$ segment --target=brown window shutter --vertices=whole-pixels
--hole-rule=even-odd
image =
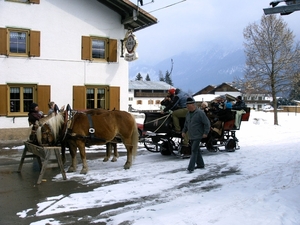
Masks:
[[[120,87],[112,87],[112,85],[109,89],[109,110],[120,110]]]
[[[108,62],[117,62],[117,40],[115,39],[110,39],[109,42],[109,47],[108,45],[109,51],[109,55]]]
[[[30,46],[29,56],[32,57],[39,57],[40,55],[40,31],[30,31],[30,36],[29,41],[30,39],[29,48]]]
[[[39,107],[40,110],[43,111],[44,114],[48,114],[47,113],[49,109],[48,104],[50,102],[51,86],[49,85],[38,85],[37,88],[37,103]]]
[[[7,48],[8,50],[7,44],[8,46],[7,39],[7,28],[0,28],[0,55],[8,55],[8,53]]]
[[[77,110],[81,110],[86,109],[86,103],[85,98],[86,100],[86,91],[85,86],[73,86],[73,109]]]
[[[40,4],[40,0],[29,0],[30,3],[36,4]]]
[[[86,36],[82,36],[82,50],[81,59],[84,60],[91,60],[91,41],[90,37]]]
[[[0,116],[6,116],[8,112],[7,107],[8,107],[7,102],[8,104],[7,97],[7,85],[0,85],[0,94],[1,98],[0,103]]]

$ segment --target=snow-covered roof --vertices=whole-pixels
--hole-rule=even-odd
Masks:
[[[167,83],[162,81],[148,81],[140,80],[138,81],[129,81],[129,89],[138,90],[168,90],[174,87]]]
[[[201,95],[197,95],[192,98],[194,98],[196,102],[202,102],[204,101],[209,102],[213,100],[217,97],[219,97],[219,95],[209,94],[199,94]]]

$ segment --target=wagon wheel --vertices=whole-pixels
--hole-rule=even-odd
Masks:
[[[158,139],[155,137],[145,137],[143,141],[144,141],[144,145],[147,150],[151,152],[160,152],[160,147],[162,143],[161,143],[160,139]]]
[[[226,142],[225,147],[225,149],[229,152],[234,152],[236,147],[236,141],[234,139],[230,139]]]

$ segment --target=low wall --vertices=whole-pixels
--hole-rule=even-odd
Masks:
[[[28,140],[29,134],[30,136],[31,128],[29,127],[27,128],[4,128],[0,129],[0,144],[11,143],[22,143],[27,140]]]
[[[294,112],[300,113],[300,106],[281,106],[282,111],[285,112],[293,112],[296,113]]]

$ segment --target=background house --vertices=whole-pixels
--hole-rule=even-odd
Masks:
[[[156,111],[160,110],[160,103],[164,98],[167,94],[168,90],[174,87],[164,82],[160,81],[155,82],[153,81],[147,81],[139,80],[137,81],[129,81],[129,99],[128,104],[129,111]]]
[[[0,128],[28,128],[27,114],[31,103],[36,102],[45,114],[48,110],[48,101],[54,101],[60,106],[68,104],[74,109],[99,108],[128,110],[128,63],[125,59],[126,53],[125,43],[128,34],[134,35],[136,31],[157,23],[157,19],[128,0],[91,0],[87,1],[83,0],[0,0],[0,66],[1,70],[0,83]],[[137,9],[139,11],[133,19],[133,14]]]
[[[228,99],[235,100],[233,99],[240,95],[248,107],[258,110],[263,110],[265,105],[269,105],[272,100],[267,92],[252,90],[248,90],[247,93],[243,93],[238,89],[228,83],[221,83],[223,84],[217,86],[209,85],[197,92],[193,95],[196,101],[200,102],[205,101],[209,101],[213,100],[216,96],[222,95],[226,95]]]

